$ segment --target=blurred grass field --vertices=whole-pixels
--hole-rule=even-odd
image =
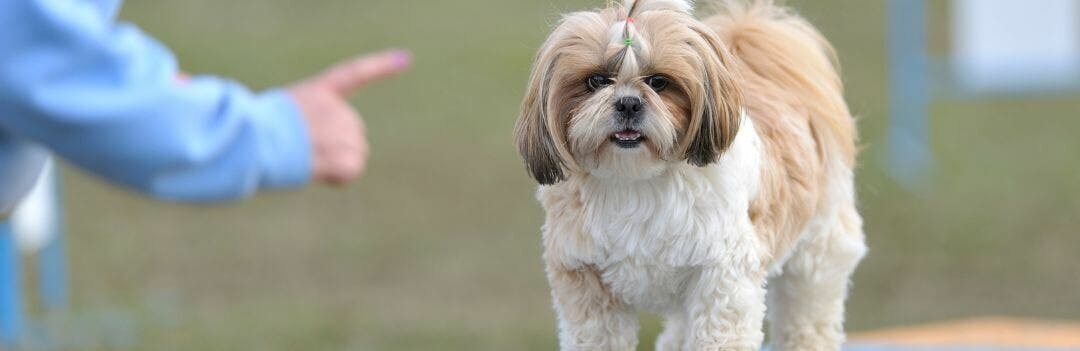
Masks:
[[[348,55],[394,46],[414,49],[418,66],[409,75],[366,89],[354,100],[367,119],[375,151],[369,174],[356,186],[264,195],[236,206],[195,208],[148,201],[69,169],[65,183],[75,316],[120,316],[120,328],[97,323],[78,333],[87,346],[147,350],[554,350],[555,326],[541,264],[539,232],[543,212],[532,198],[534,186],[523,170],[511,142],[511,131],[533,53],[561,12],[603,5],[601,0],[469,0],[445,1],[129,0],[122,15],[176,50],[186,71],[231,76],[260,89],[298,79]],[[1080,163],[1077,158],[1080,102],[1074,97],[966,101],[933,105],[932,144],[938,161],[933,186],[921,194],[906,193],[881,171],[887,110],[884,44],[884,2],[859,0],[790,1],[824,31],[840,51],[851,109],[858,115],[865,149],[860,161],[859,188],[871,252],[857,274],[849,309],[849,329],[858,330],[947,318],[987,314],[1080,319],[1080,273],[1075,255],[1080,247]],[[642,349],[648,350],[660,324],[650,317],[644,325]]]

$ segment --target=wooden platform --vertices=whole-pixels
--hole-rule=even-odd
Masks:
[[[972,351],[995,350],[1080,350],[1080,323],[1072,322],[1033,320],[1009,318],[979,318],[909,327],[902,327],[866,332],[858,332],[850,334],[850,346],[845,349],[853,351],[934,350],[955,350]]]

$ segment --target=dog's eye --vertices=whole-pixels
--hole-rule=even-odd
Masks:
[[[654,75],[646,78],[645,83],[649,85],[654,91],[659,92],[663,90],[669,86],[670,80],[663,76],[658,75]]]
[[[591,91],[594,91],[612,84],[612,80],[602,75],[598,74],[594,74],[586,80],[586,84]]]

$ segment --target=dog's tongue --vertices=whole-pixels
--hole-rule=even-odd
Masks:
[[[641,133],[636,131],[629,130],[626,130],[615,133],[615,136],[620,139],[626,140],[630,140],[639,138],[641,135]]]

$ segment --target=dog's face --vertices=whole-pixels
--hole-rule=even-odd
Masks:
[[[737,131],[740,114],[741,94],[729,69],[730,55],[712,30],[692,17],[689,2],[684,0],[629,0],[625,6],[567,15],[541,48],[536,60],[516,130],[518,148],[534,178],[542,184],[553,184],[565,179],[567,172],[580,172],[603,178],[642,179],[656,176],[673,163],[685,161],[701,167],[715,162],[732,141]]]

